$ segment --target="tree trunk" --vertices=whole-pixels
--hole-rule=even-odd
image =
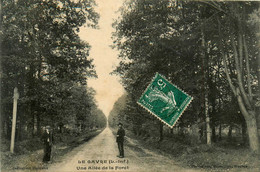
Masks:
[[[231,141],[232,139],[232,132],[233,128],[231,124],[229,127],[228,136],[228,140]]]
[[[254,115],[250,115],[248,119],[249,120],[246,120],[247,127],[247,131],[249,140],[250,147],[254,152],[259,153],[259,144],[258,135],[257,128],[256,119]]]
[[[41,134],[41,124],[39,112],[38,111],[36,116],[37,122],[37,135],[40,136]]]
[[[35,116],[33,112],[32,111],[32,115],[31,113],[32,117],[31,121],[32,119],[31,124],[32,122],[31,127],[32,127],[31,130],[32,137],[34,137],[35,129],[34,131],[35,121]]]
[[[170,129],[170,134],[173,134],[173,128]]]
[[[160,120],[159,123],[160,121],[159,126],[159,133],[160,131],[159,141],[162,141],[163,139],[163,124]]]
[[[222,125],[220,123],[219,127],[219,131],[218,140],[221,141],[222,139]]]
[[[212,107],[211,116],[211,133],[212,141],[215,142],[216,142],[216,111],[215,107],[216,109],[216,104],[215,102],[216,98],[215,94],[210,95],[211,98],[209,99],[211,103]]]
[[[257,72],[258,84],[258,101],[260,101],[260,50],[258,53],[257,60],[257,64],[258,68],[257,66],[258,70]],[[260,138],[260,106],[256,107],[256,112],[257,112],[256,116],[257,120],[258,131],[258,135]],[[260,47],[260,36],[258,36],[258,47]],[[260,32],[257,34],[260,35]],[[260,21],[259,24],[260,25]],[[260,28],[260,26],[258,27]]]
[[[234,39],[232,39],[232,43],[234,51],[234,56],[236,65],[237,77],[238,83],[238,87],[235,87],[235,86],[232,82],[228,71],[226,62],[227,60],[226,55],[223,55],[224,59],[225,74],[226,72],[228,82],[234,94],[237,98],[239,107],[245,119],[247,126],[247,130],[248,132],[250,149],[254,152],[259,153],[259,142],[257,129],[256,116],[256,112],[252,110],[254,105],[250,103],[248,96],[245,92],[244,87],[242,84],[242,79],[241,81],[242,75],[241,77],[241,72],[238,65],[238,57],[234,41]]]
[[[204,125],[200,125],[199,128],[199,134],[200,142],[204,142]]]
[[[216,142],[216,133],[215,124],[213,124],[211,128],[212,130],[212,141],[215,142]]]
[[[247,138],[246,127],[246,123],[244,119],[242,122],[242,133],[243,145],[246,145],[247,143]]]
[[[207,138],[207,145],[211,145],[211,136],[210,121],[209,115],[207,112],[206,117],[206,130],[207,136],[206,134]]]
[[[247,131],[249,140],[249,144],[252,151],[256,153],[259,153],[259,142],[257,128],[256,117],[255,112],[251,111],[248,111],[245,107],[243,103],[242,98],[239,94],[237,97],[238,99],[238,103],[242,113],[245,119],[247,127]]]
[[[207,70],[205,73],[206,65],[207,65],[206,54],[205,55],[206,49],[205,36],[204,29],[205,28],[201,27],[201,49],[202,67],[202,73],[203,81],[202,85],[203,103],[206,125],[206,134],[207,144],[210,145],[211,145],[211,137],[210,124],[209,111],[208,92],[207,94],[206,74]]]

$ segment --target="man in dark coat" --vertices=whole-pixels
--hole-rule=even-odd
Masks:
[[[125,131],[123,128],[123,127],[122,123],[120,123],[118,124],[119,128],[117,132],[117,136],[116,141],[118,144],[119,153],[119,157],[122,158],[124,157],[124,150],[123,145],[124,141]]]
[[[53,143],[53,134],[51,130],[50,126],[46,126],[45,130],[42,136],[42,140],[44,145],[44,151],[43,162],[46,163],[50,161],[51,155],[51,151]]]

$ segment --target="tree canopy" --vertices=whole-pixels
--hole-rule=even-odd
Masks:
[[[256,36],[259,33],[252,24],[257,25],[256,22],[259,18],[254,10],[259,10],[259,2],[230,2],[200,1],[136,0],[132,1],[127,1],[121,9],[122,16],[113,24],[117,31],[114,34],[114,45],[120,52],[119,59],[122,61],[115,71],[121,78],[122,83],[127,91],[129,96],[129,107],[124,110],[133,112],[125,115],[131,117],[133,123],[137,122],[141,125],[148,123],[150,118],[137,106],[136,102],[149,83],[156,72],[163,74],[168,80],[181,88],[194,97],[194,100],[179,122],[178,126],[184,126],[197,125],[205,131],[205,136],[209,142],[212,136],[206,134],[211,132],[213,139],[216,135],[215,127],[221,127],[221,125],[233,125],[234,123],[241,125],[246,122],[250,146],[253,151],[259,151],[256,120],[259,116],[255,103],[259,97],[259,76],[256,71],[260,64],[257,60],[259,57],[259,51],[258,40]],[[227,110],[227,105],[234,107]],[[231,118],[231,116],[237,117],[239,118]]]
[[[89,77],[97,77],[94,68],[89,52],[91,46],[86,42],[82,41],[78,35],[79,28],[85,25],[89,27],[96,28],[98,23],[99,15],[94,11],[95,1],[91,0],[81,0],[79,1],[67,0],[54,1],[50,0],[2,0],[1,31],[1,64],[2,68],[1,85],[1,112],[2,132],[8,135],[10,134],[10,129],[12,109],[12,99],[14,86],[18,88],[20,95],[18,107],[18,126],[23,130],[28,128],[34,136],[36,131],[34,126],[37,126],[37,132],[40,132],[42,126],[46,125],[59,126],[72,125],[70,126],[79,125],[86,127],[85,123],[90,120],[92,109],[97,109],[94,99],[94,91],[87,87],[87,81]],[[96,116],[91,117],[96,119]]]

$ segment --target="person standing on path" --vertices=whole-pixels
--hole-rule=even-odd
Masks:
[[[43,134],[42,139],[44,146],[44,151],[43,162],[46,163],[50,161],[51,155],[51,151],[53,143],[53,132],[52,134],[50,126],[46,126],[45,130]]]
[[[118,124],[119,128],[117,132],[116,143],[117,141],[119,152],[119,156],[117,157],[124,158],[124,149],[123,145],[124,141],[125,131],[123,128],[123,127],[122,123],[120,123]]]

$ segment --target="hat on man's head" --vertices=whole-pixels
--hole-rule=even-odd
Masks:
[[[51,127],[49,126],[44,127],[47,129],[51,129]]]
[[[119,121],[118,126],[121,125],[123,126],[124,125],[120,122]]]

